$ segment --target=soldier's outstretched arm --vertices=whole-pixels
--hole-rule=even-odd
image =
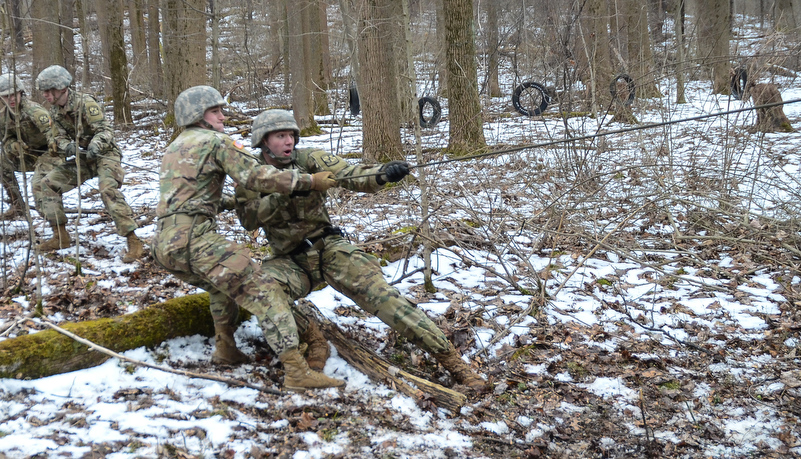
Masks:
[[[289,194],[294,191],[311,189],[312,185],[311,174],[302,174],[295,170],[288,170],[282,171],[272,166],[259,164],[255,158],[249,153],[241,143],[225,135],[224,144],[217,159],[221,168],[241,186],[247,189],[263,193],[275,193]]]

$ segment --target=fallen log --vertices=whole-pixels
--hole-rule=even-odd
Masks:
[[[393,365],[374,351],[351,338],[347,337],[341,329],[322,315],[318,309],[310,302],[306,300],[299,300],[297,304],[298,313],[294,314],[300,328],[305,328],[303,321],[316,321],[325,336],[336,348],[341,357],[375,382],[383,382],[392,388],[412,398],[420,405],[424,407],[429,403],[449,410],[455,414],[459,414],[461,407],[466,403],[466,395],[411,374]]]
[[[175,298],[123,316],[76,323],[63,324],[63,328],[83,338],[116,352],[122,352],[144,346],[155,347],[166,340],[182,336],[198,334],[211,337],[214,332],[213,322],[209,309],[208,293]],[[32,379],[84,369],[103,363],[109,356],[89,348],[53,330],[46,331],[20,336],[0,342],[0,378]]]
[[[214,333],[213,321],[209,309],[209,299],[207,293],[175,298],[124,316],[74,323],[62,324],[62,328],[88,342],[94,343],[114,352],[122,352],[144,346],[152,348],[169,339],[196,334],[211,337]],[[447,409],[457,415],[466,401],[466,395],[418,377],[396,367],[372,350],[348,337],[338,326],[330,321],[309,301],[300,300],[295,318],[301,328],[305,328],[310,321],[317,321],[326,338],[333,343],[342,358],[376,382],[387,384],[393,389],[411,397],[421,406],[433,405]],[[96,366],[107,360],[110,356],[54,330],[47,330],[31,334],[23,335],[0,342],[0,378],[34,379]],[[248,313],[241,311],[240,318],[246,320]]]

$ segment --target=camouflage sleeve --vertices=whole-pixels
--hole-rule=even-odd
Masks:
[[[53,131],[58,150],[62,155],[68,144],[75,140],[59,122],[61,115],[56,106],[54,105],[51,109],[50,113],[54,128]]]
[[[114,148],[114,144],[113,129],[110,122],[106,119],[103,109],[97,101],[89,95],[84,95],[82,105],[84,120],[85,124],[89,126],[90,130],[93,134],[92,138],[85,147],[88,149],[92,144],[99,151],[107,151]]]
[[[56,136],[57,132],[51,117],[47,110],[40,107],[36,107],[31,112],[30,116],[37,128],[45,137],[47,141],[48,149],[49,153],[53,155],[58,155],[58,150],[56,140]]]
[[[345,160],[335,155],[326,152],[322,150],[314,150],[308,156],[308,162],[307,167],[310,171],[315,172],[329,170],[339,179],[339,186],[354,191],[373,193],[384,187],[377,182],[378,172],[381,165],[372,166],[362,165],[351,165]]]
[[[236,203],[235,209],[241,224],[246,230],[251,231],[260,227],[257,217],[259,203],[261,195],[260,193],[247,189],[242,186],[237,186],[235,195]]]
[[[241,186],[254,191],[265,193],[277,192],[287,194],[299,190],[307,190],[311,188],[311,176],[307,174],[302,174],[295,170],[281,171],[272,166],[259,164],[257,160],[246,151],[244,146],[240,141],[235,141],[227,135],[221,134],[223,143],[217,156],[217,160],[221,168]]]

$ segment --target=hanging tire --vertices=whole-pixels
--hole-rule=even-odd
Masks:
[[[741,67],[737,67],[732,74],[730,86],[732,96],[737,100],[741,100],[744,94],[748,81],[748,77],[746,69]]]
[[[525,116],[537,116],[544,112],[550,103],[550,96],[546,88],[542,85],[536,82],[528,81],[517,86],[512,95],[512,104],[517,112]]]
[[[360,102],[357,88],[354,86],[349,87],[349,106],[350,112],[352,116],[357,116],[360,112]]]
[[[418,100],[420,123],[421,127],[426,128],[432,128],[441,120],[441,107],[437,100],[431,97],[423,97]],[[430,105],[432,109],[431,117],[426,117],[426,105]]]
[[[622,80],[626,83],[628,92],[628,96],[626,100],[622,102],[626,105],[631,105],[635,98],[636,92],[636,86],[632,78],[627,74],[620,74],[615,77],[610,84],[610,92],[613,100],[617,100],[617,86],[619,81]]]

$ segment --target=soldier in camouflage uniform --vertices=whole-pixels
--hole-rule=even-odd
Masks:
[[[222,106],[226,103],[217,90],[208,86],[195,86],[182,92],[175,100],[176,125],[188,127],[168,147],[164,155],[160,175],[160,199],[156,210],[158,218],[157,229],[151,250],[156,261],[179,278],[209,292],[211,310],[215,325],[215,351],[211,359],[217,363],[235,364],[245,362],[248,358],[236,348],[233,333],[239,306],[252,313],[258,318],[267,341],[285,367],[284,387],[291,389],[321,388],[344,386],[344,381],[332,378],[310,369],[298,349],[298,332],[286,295],[280,285],[253,261],[246,247],[228,240],[218,233],[215,218],[222,205],[222,188],[227,175],[232,177],[239,186],[260,193],[323,192],[336,183],[329,171],[312,175],[293,170],[282,172],[272,167],[261,165],[237,142],[224,133]]]
[[[32,189],[37,208],[41,206],[41,180],[59,161],[52,122],[48,111],[40,105],[26,98],[27,90],[21,80],[14,75],[9,73],[0,75],[0,98],[3,102],[0,108],[0,128],[2,128],[2,152],[0,152],[0,181],[6,192],[10,202],[10,208],[0,216],[4,220],[16,219],[27,216],[27,206],[24,201],[14,172],[34,172],[32,180]]]
[[[125,173],[121,165],[122,153],[114,141],[112,125],[105,117],[103,109],[93,96],[71,90],[72,75],[63,67],[54,65],[42,70],[36,79],[36,86],[51,105],[51,113],[56,131],[56,141],[59,151],[66,161],[44,177],[42,189],[43,194],[40,212],[53,229],[53,237],[38,246],[45,252],[69,247],[72,243],[66,228],[67,219],[63,205],[62,194],[75,188],[88,179],[98,177],[101,199],[114,222],[119,235],[127,238],[128,250],[121,261],[129,263],[141,258],[143,251],[143,244],[133,231],[138,227],[133,217],[133,212],[120,191]]]
[[[468,367],[444,334],[425,313],[386,282],[377,259],[346,241],[339,229],[332,226],[325,205],[326,193],[318,191],[290,194],[262,194],[239,186],[236,193],[238,216],[247,231],[262,227],[269,242],[273,257],[263,262],[262,268],[278,281],[292,300],[305,296],[315,287],[325,282],[352,300],[365,311],[375,315],[385,323],[434,357],[462,384],[470,390],[484,392],[488,385]],[[409,173],[409,165],[404,161],[393,161],[377,166],[352,165],[336,156],[319,149],[297,149],[299,129],[291,113],[283,110],[268,110],[255,117],[252,132],[252,147],[261,149],[259,161],[286,171],[305,173],[332,172],[338,180],[338,186],[354,191],[375,193],[388,182],[399,182]],[[328,356],[328,347],[323,338],[321,345],[309,341],[310,366],[322,367]]]

